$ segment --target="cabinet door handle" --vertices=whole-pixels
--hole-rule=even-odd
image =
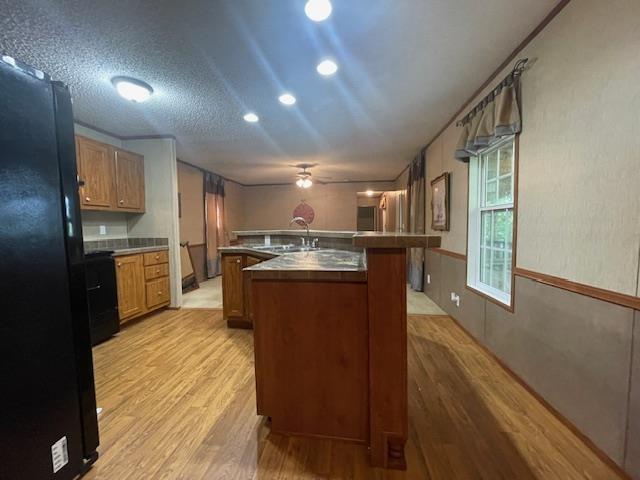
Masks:
[[[159,259],[159,255],[156,255],[155,258],[157,261]]]
[[[158,294],[158,296],[161,296],[162,295],[162,291],[159,291]]]
[[[123,266],[122,265],[122,263],[120,262],[116,265],[119,267]]]
[[[155,271],[157,272],[155,273],[160,274],[160,269],[159,269]]]
[[[237,259],[236,262],[236,263],[240,264],[238,263],[241,263],[241,260],[239,259]]]
[[[122,200],[119,200],[119,204],[124,204],[124,200],[120,199]]]
[[[91,201],[91,198],[87,196],[85,197],[85,201]]]

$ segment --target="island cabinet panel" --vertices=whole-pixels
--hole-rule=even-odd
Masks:
[[[244,264],[242,255],[224,255],[222,259],[223,306],[224,315],[228,323],[233,320],[242,321],[244,318],[243,278],[243,272]]]
[[[242,269],[261,263],[272,256],[261,258],[245,253],[222,253],[222,279],[223,301],[223,314],[229,328],[236,328],[249,329],[253,328],[253,311],[251,299],[251,273]]]
[[[126,151],[115,149],[115,169],[117,208],[126,211],[133,211],[137,212],[144,211],[145,205],[144,174],[144,157]]]
[[[370,403],[371,462],[374,466],[402,469],[406,468],[404,449],[408,436],[407,377],[407,322],[406,299],[406,248],[373,248],[367,250],[369,331],[369,372],[371,388]]]
[[[257,405],[259,415],[271,416],[271,428],[274,432],[335,438],[367,444],[369,439],[369,381],[367,295],[367,283],[315,281],[258,280],[252,279],[252,300],[255,318],[254,335]]]
[[[114,190],[114,166],[111,158],[112,150],[108,145],[97,142],[81,137],[76,137],[78,174],[80,185],[80,192],[81,206],[86,209],[109,210],[114,209],[115,205]]]
[[[118,307],[120,320],[125,321],[130,318],[142,314],[146,310],[145,301],[144,277],[143,260],[141,255],[132,255],[130,256],[121,256],[116,258],[116,275],[118,299]]]
[[[251,272],[245,271],[243,274],[243,283],[244,305],[245,317],[248,323],[248,328],[253,328],[254,318],[251,290]],[[246,260],[246,267],[250,267],[260,263],[265,260],[253,256],[247,255]]]

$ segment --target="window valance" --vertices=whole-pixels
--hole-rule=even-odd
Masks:
[[[521,59],[516,64],[512,72],[490,93],[480,102],[464,117],[456,124],[462,128],[455,154],[456,159],[466,162],[479,151],[491,145],[505,136],[521,133],[521,120],[519,98],[519,79],[526,66],[528,59]]]
[[[207,193],[219,195],[223,198],[225,194],[224,183],[225,185],[224,178],[206,171],[204,180],[205,192]]]

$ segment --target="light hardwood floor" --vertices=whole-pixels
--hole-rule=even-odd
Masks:
[[[615,473],[463,333],[450,318],[443,316],[409,316],[409,406],[410,436],[406,450],[408,466],[407,472],[370,470],[364,446],[321,440],[303,439],[270,434],[264,419],[256,416],[251,331],[227,329],[218,310],[164,311],[126,327],[119,336],[94,349],[98,405],[104,409],[100,417],[100,457],[86,478],[115,480],[140,479],[303,479],[489,479],[618,479]]]
[[[222,289],[221,276],[219,276],[200,283],[200,288],[191,291],[183,295],[182,308],[222,308]],[[407,285],[407,310],[409,314],[445,315],[445,313],[427,296],[422,292],[415,292]]]

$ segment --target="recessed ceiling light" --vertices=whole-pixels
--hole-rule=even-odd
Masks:
[[[119,94],[126,99],[138,103],[146,101],[150,97],[153,92],[153,88],[148,84],[140,80],[128,77],[116,76],[111,81]]]
[[[372,190],[367,190],[366,193],[367,196],[372,197],[374,193]]]
[[[281,95],[280,94],[279,101],[283,104],[289,106],[294,105],[296,102],[296,98],[292,95],[289,93],[285,93]]]
[[[252,112],[245,114],[244,117],[243,117],[245,121],[251,123],[255,123],[259,121],[259,118],[255,113]]]
[[[332,5],[330,0],[309,0],[305,6],[305,12],[308,17],[312,20],[316,22],[320,22],[325,20],[331,15],[332,11]]]
[[[337,72],[338,68],[337,64],[333,60],[326,59],[317,65],[317,72],[324,76],[329,76],[334,74]]]

